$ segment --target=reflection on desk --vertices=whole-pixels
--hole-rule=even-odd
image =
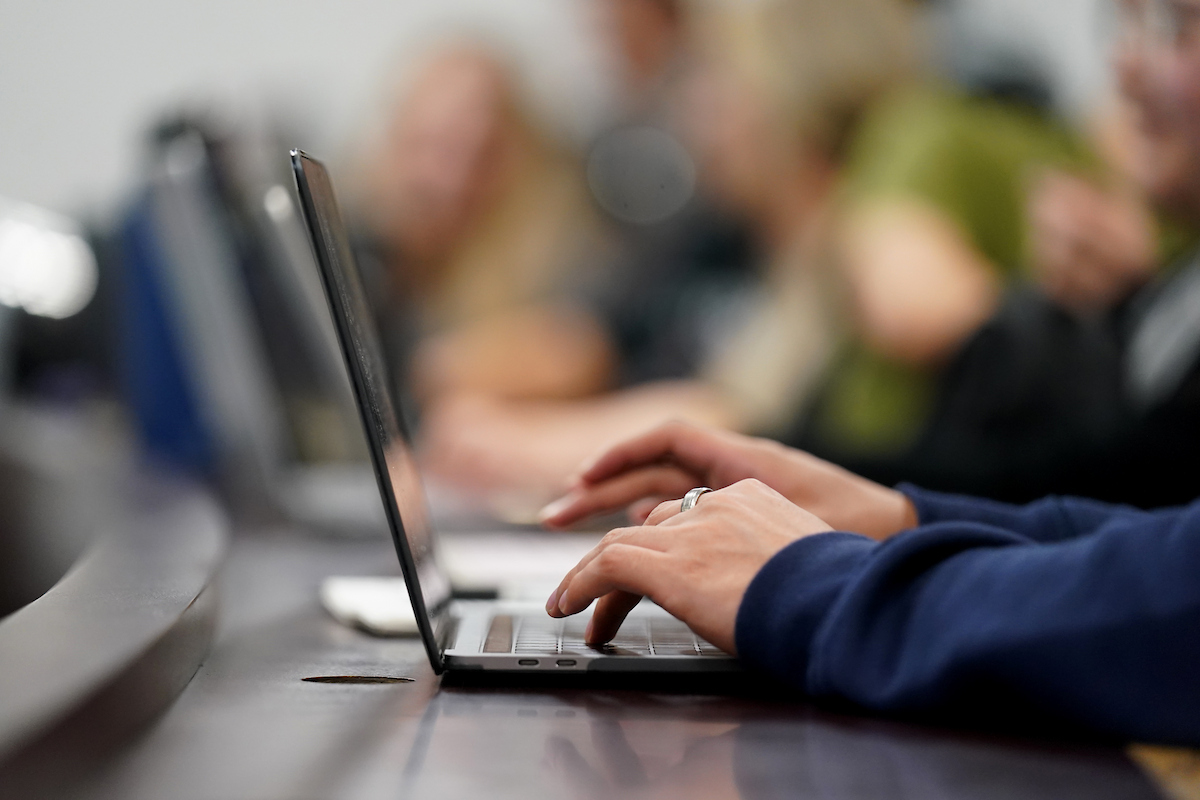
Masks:
[[[444,688],[428,705],[404,773],[404,797],[433,797],[700,798],[771,800],[775,798],[1011,798],[1068,800],[1072,798],[1159,798],[1151,783],[1117,750],[996,740],[852,717],[830,716],[804,705],[737,698],[655,695],[632,692],[502,692]]]

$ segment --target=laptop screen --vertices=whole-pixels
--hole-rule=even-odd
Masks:
[[[440,670],[441,658],[429,615],[450,598],[450,584],[439,564],[423,490],[399,408],[392,393],[390,375],[328,173],[320,162],[294,149],[292,162],[304,215],[365,430],[385,509],[416,617],[435,668]]]

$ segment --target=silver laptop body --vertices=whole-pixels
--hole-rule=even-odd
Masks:
[[[437,536],[430,522],[421,481],[402,420],[392,394],[392,386],[329,175],[320,162],[294,149],[291,158],[302,210],[364,428],[384,508],[421,635],[434,671],[487,670],[517,673],[585,671],[635,673],[739,672],[739,661],[695,636],[687,627],[653,604],[644,601],[627,619],[614,641],[601,648],[588,647],[581,638],[589,615],[583,614],[564,620],[552,620],[538,604],[452,600],[450,583],[438,560]]]

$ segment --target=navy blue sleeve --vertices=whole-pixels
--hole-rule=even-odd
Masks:
[[[830,533],[800,539],[776,555],[753,580],[738,612],[736,639],[741,658],[816,696],[836,697],[879,711],[927,715],[975,725],[1037,727],[1064,725],[1118,738],[1200,744],[1200,507],[1200,503],[1168,513],[1115,512],[1084,535],[1040,541],[996,525],[967,520],[932,522],[879,544],[853,534]]]
[[[1089,534],[1118,515],[1138,515],[1147,513],[1133,507],[1112,505],[1084,498],[1050,496],[1026,505],[1012,505],[981,498],[931,492],[909,484],[901,484],[896,488],[907,496],[915,507],[919,524],[923,526],[940,522],[974,522],[999,528],[1038,541],[1056,541]],[[1155,514],[1177,514],[1177,509],[1168,509]]]

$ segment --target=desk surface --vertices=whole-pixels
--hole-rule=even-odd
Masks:
[[[1056,798],[1153,798],[1161,795],[1122,751],[1042,745],[959,735],[885,722],[825,714],[802,704],[734,698],[610,691],[548,691],[441,688],[416,641],[376,639],[339,626],[327,618],[316,603],[316,587],[327,574],[394,574],[394,558],[386,542],[341,542],[301,538],[280,533],[245,537],[236,542],[222,578],[222,620],[213,651],[177,702],[147,734],[87,788],[88,798],[435,798],[612,798],[616,797],[745,798]],[[301,682],[303,677],[346,674],[413,677],[412,684],[334,685]]]

